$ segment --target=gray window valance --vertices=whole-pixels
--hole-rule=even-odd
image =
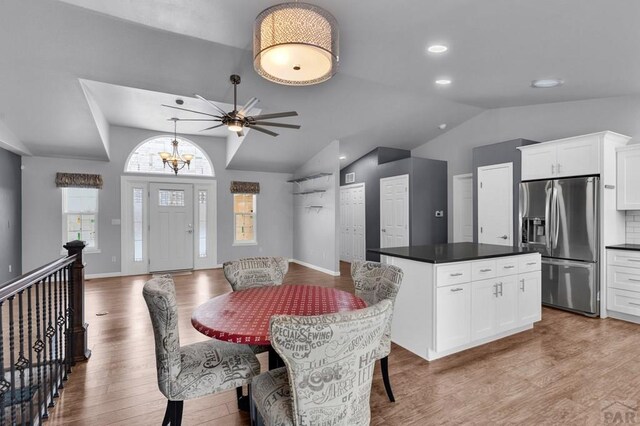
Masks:
[[[95,188],[102,189],[103,183],[102,175],[94,174],[68,173],[58,172],[56,174],[56,178],[55,182],[57,187],[65,187],[88,188]]]
[[[234,194],[238,193],[249,194],[258,194],[260,191],[260,184],[257,182],[250,182],[232,181],[230,187],[230,191]]]

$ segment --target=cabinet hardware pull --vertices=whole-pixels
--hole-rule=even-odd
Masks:
[[[640,306],[640,303],[631,302],[627,302],[631,305]]]
[[[636,282],[640,282],[640,279],[628,278],[629,281]]]
[[[462,273],[451,273],[450,276],[453,277],[461,276],[464,274]]]
[[[561,164],[557,164],[557,173],[560,173],[561,171]]]
[[[516,266],[510,265],[506,266],[504,266],[504,269],[512,269]]]
[[[498,295],[498,288],[497,290],[498,285],[497,283],[493,285],[494,287],[494,292],[493,294],[497,299]]]
[[[501,282],[498,284],[500,288],[500,296],[503,296],[503,283]]]
[[[522,292],[525,292],[525,279],[521,279],[520,282],[521,282],[521,286],[520,288]]]
[[[452,289],[449,291],[454,292],[458,292],[463,290],[463,288],[454,288],[456,289]]]
[[[634,259],[630,258],[626,260],[629,260],[627,261],[636,262],[640,262],[640,259]]]
[[[555,174],[555,165],[552,164],[551,167],[551,174]]]
[[[530,266],[535,265],[538,263],[536,262],[528,262],[527,265]]]
[[[484,269],[481,269],[480,272],[489,272],[493,270],[489,268],[488,268]]]

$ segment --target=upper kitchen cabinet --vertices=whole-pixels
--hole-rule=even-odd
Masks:
[[[630,138],[610,131],[589,134],[546,142],[529,146],[519,147],[522,153],[522,181],[542,179],[558,178],[574,176],[595,175],[603,173],[603,164],[607,164],[603,157],[608,154],[604,151],[605,146],[617,147],[625,145]]]
[[[640,176],[640,144],[623,147],[617,150],[617,206],[618,210],[640,210]]]

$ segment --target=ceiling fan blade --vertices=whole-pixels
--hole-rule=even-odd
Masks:
[[[273,136],[278,136],[278,134],[267,129],[258,126],[250,125],[252,124],[247,124],[247,126],[251,129]]]
[[[162,106],[170,108],[175,109],[186,111],[199,114],[205,115],[218,118],[218,116],[211,114],[193,110],[188,109],[179,107],[171,106],[172,105],[161,104]]]
[[[292,111],[288,112],[284,112],[278,113],[266,114],[250,117],[245,117],[251,121],[255,121],[264,119],[279,118],[296,116],[299,114],[295,111]]]
[[[238,114],[244,116],[260,101],[256,97],[252,97],[238,112]]]
[[[222,121],[221,118],[223,117],[217,117],[217,119],[184,119],[180,118],[176,121]],[[167,119],[167,121],[173,121],[173,118],[169,118],[171,119]]]
[[[302,127],[299,125],[289,124],[279,123],[267,122],[258,121],[250,123],[262,126],[269,126],[287,128],[295,129],[299,129]]]
[[[244,132],[241,130],[237,132],[236,132],[238,137],[242,137],[244,136]]]
[[[220,112],[224,116],[228,116],[228,113],[224,111],[218,106],[214,103],[197,94],[195,94],[196,97],[201,100],[206,102],[212,106]]]
[[[200,130],[200,132],[209,130],[217,128],[222,126],[225,124],[221,124],[214,126]]]

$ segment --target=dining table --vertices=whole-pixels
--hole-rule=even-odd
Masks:
[[[234,343],[267,347],[269,354],[269,369],[277,368],[284,365],[280,357],[270,345],[269,325],[271,317],[275,315],[292,315],[309,316],[350,311],[367,307],[366,302],[352,293],[334,288],[303,284],[260,287],[226,293],[212,298],[193,310],[191,321],[194,328],[201,333],[209,337]],[[239,392],[239,406],[246,407],[247,403]]]

